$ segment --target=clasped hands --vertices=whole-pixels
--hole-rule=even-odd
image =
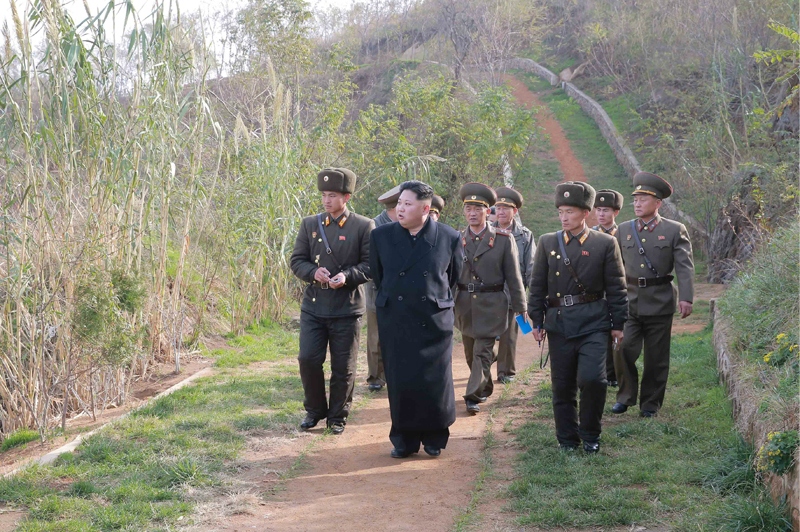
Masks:
[[[315,271],[314,278],[317,281],[321,283],[329,283],[330,288],[337,289],[344,286],[346,280],[343,271],[334,276],[330,278],[330,272],[324,267],[320,267]]]

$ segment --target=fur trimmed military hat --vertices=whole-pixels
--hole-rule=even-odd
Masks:
[[[343,193],[347,194],[351,194],[355,191],[356,179],[356,175],[351,170],[344,168],[326,168],[319,173],[317,177],[317,187],[319,191],[326,191]]]
[[[496,203],[497,197],[495,191],[482,183],[465,183],[461,188],[459,194],[464,204],[472,204],[481,205],[488,208],[492,206]]]
[[[596,193],[594,188],[587,183],[567,181],[559,184],[556,187],[555,204],[556,208],[563,206],[572,206],[588,210],[593,208]]]
[[[621,193],[610,189],[603,189],[598,191],[597,191],[594,203],[594,207],[609,207],[615,210],[619,210],[623,207],[624,198]]]
[[[673,189],[671,185],[664,179],[654,174],[646,172],[638,172],[633,179],[634,190],[632,195],[643,194],[648,194],[654,196],[658,199],[662,200],[671,196]]]
[[[441,196],[435,194],[432,198],[430,210],[431,212],[435,212],[441,214],[445,206],[446,202]]]
[[[398,185],[393,188],[380,196],[377,201],[385,206],[386,210],[390,210],[396,207],[401,193],[401,185]]]
[[[500,187],[495,189],[498,199],[495,205],[502,205],[518,209],[521,208],[524,202],[523,196],[517,191],[509,187]]]

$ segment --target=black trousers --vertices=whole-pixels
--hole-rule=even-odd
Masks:
[[[608,343],[606,361],[606,371],[607,381],[618,381],[616,374],[614,358],[614,348],[613,339],[609,333],[608,339]]]
[[[619,386],[616,401],[629,406],[636,406],[639,389],[639,378],[636,362],[641,355],[644,347],[644,362],[639,401],[641,410],[658,411],[663,404],[669,371],[671,332],[674,315],[638,316],[631,313],[624,326],[624,339],[621,347],[616,354],[616,366],[618,370]]]
[[[392,425],[389,436],[391,442],[398,451],[411,453],[418,452],[421,445],[429,446],[440,449],[445,449],[449,436],[449,428],[436,430],[418,431],[398,430]]]
[[[354,388],[361,323],[361,316],[355,316],[332,318],[317,317],[307,312],[301,312],[299,352],[299,367],[305,395],[304,404],[307,413],[317,419],[327,418],[328,425],[337,422],[345,423],[351,405]],[[325,389],[325,378],[323,367],[329,347],[331,356],[330,401],[328,402]]]
[[[550,352],[553,405],[557,439],[561,445],[579,445],[581,440],[592,443],[598,443],[601,431],[601,420],[605,402],[607,385],[605,365],[609,331],[599,331],[578,337],[569,339],[556,333],[548,332],[548,339]],[[580,391],[580,411],[578,411],[578,391]]]

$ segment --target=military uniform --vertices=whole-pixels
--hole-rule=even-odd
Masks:
[[[383,362],[381,355],[375,302],[376,292],[375,282],[369,281],[365,285],[367,324],[367,355],[368,371],[367,382],[370,386],[370,390],[377,391],[385,385],[386,381]],[[387,211],[395,208],[401,192],[400,184],[380,196],[377,201],[386,209],[373,219],[376,228],[393,222]]]
[[[516,374],[515,357],[519,326],[514,318],[513,310],[509,304],[509,325],[505,332],[500,336],[497,357],[497,379],[502,382],[507,378],[511,378]],[[517,247],[520,271],[525,289],[529,285],[532,273],[533,255],[535,247],[535,242],[532,232],[515,219],[505,231],[509,232],[515,241]],[[517,191],[508,187],[501,187],[496,189],[498,200],[495,206],[503,205],[517,209],[521,208],[524,202],[523,196]],[[495,227],[499,227],[499,222],[495,222]]]
[[[625,265],[630,316],[625,328],[625,338],[615,360],[620,384],[616,402],[626,407],[636,405],[639,385],[636,364],[644,345],[644,364],[639,401],[643,415],[654,415],[662,406],[668,378],[672,321],[680,295],[680,301],[692,302],[694,273],[691,242],[684,224],[663,218],[657,212],[651,220],[636,219],[620,224],[618,236]],[[634,178],[634,194],[649,194],[660,200],[670,196],[673,189],[668,183],[654,174],[639,172]],[[673,282],[673,269],[678,283],[677,289]],[[640,253],[637,236],[645,253]]]
[[[430,215],[434,216],[434,220],[437,222],[441,214],[444,209],[446,202],[441,196],[434,194],[431,204],[430,211]]]
[[[596,452],[601,431],[601,421],[606,392],[605,363],[609,330],[622,330],[627,316],[627,304],[622,261],[617,243],[612,236],[589,230],[584,224],[583,229],[575,235],[561,231],[541,236],[534,257],[533,273],[528,303],[528,311],[533,328],[543,327],[547,331],[552,368],[551,373],[554,412],[557,440],[562,447],[574,448],[583,440],[586,451]],[[587,183],[565,182],[556,187],[556,206],[574,206],[590,210],[595,192]],[[580,392],[580,412],[576,409],[578,389]],[[571,274],[571,266],[581,284]]]
[[[616,191],[609,189],[602,189],[597,192],[594,204],[594,208],[601,207],[608,207],[616,211],[621,210],[624,200],[623,195]],[[608,344],[608,349],[606,363],[606,370],[607,380],[611,386],[616,386],[618,382],[615,369],[614,360],[614,353],[615,351],[611,335],[609,335]],[[607,228],[601,225],[596,225],[592,227],[593,230],[602,232],[612,236],[616,236],[618,229],[618,225],[614,222],[611,226]]]
[[[348,415],[354,387],[361,318],[365,311],[365,298],[361,285],[369,280],[369,235],[375,224],[371,219],[352,213],[346,209],[337,219],[326,213],[303,218],[290,261],[292,272],[307,284],[301,306],[299,365],[305,395],[304,406],[313,423],[304,424],[303,428],[314,426],[318,420],[327,418],[328,426],[338,424],[342,429]],[[349,169],[324,169],[318,176],[318,188],[322,191],[353,193],[356,177]],[[327,282],[322,284],[314,279],[316,269],[326,267],[331,278],[341,272],[345,274],[345,284],[337,289],[330,288]],[[323,365],[329,347],[331,355],[330,401],[326,397]],[[319,221],[332,251],[328,253],[319,225]]]
[[[508,328],[509,302],[513,311],[518,314],[525,311],[525,293],[522,278],[519,271],[519,261],[515,242],[509,233],[495,228],[488,223],[478,236],[468,227],[461,232],[462,245],[465,253],[464,263],[457,286],[455,313],[457,327],[461,330],[467,363],[472,368],[464,398],[472,414],[477,411],[476,404],[485,400],[493,391],[491,368],[495,339]],[[488,209],[496,200],[495,192],[487,186],[475,183],[468,183],[462,187],[460,194],[465,204],[479,205]],[[507,284],[509,295],[503,290]]]

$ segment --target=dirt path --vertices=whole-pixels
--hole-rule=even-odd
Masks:
[[[218,525],[217,530],[259,530],[282,531],[309,530],[421,530],[442,531],[452,528],[454,520],[469,504],[481,464],[484,433],[492,405],[498,400],[504,387],[497,384],[493,395],[477,416],[467,416],[462,397],[469,373],[464,357],[462,344],[457,344],[453,351],[453,372],[457,405],[457,420],[451,428],[451,436],[447,447],[439,458],[431,458],[423,453],[404,460],[393,459],[388,455],[392,447],[388,439],[390,424],[388,399],[385,391],[373,397],[352,416],[343,435],[321,439],[308,458],[309,467],[287,482],[274,501],[268,502],[249,514],[237,515]],[[538,359],[537,343],[528,335],[519,339],[517,368],[525,368]],[[259,484],[262,490],[269,489],[275,478],[264,474]],[[256,462],[270,457],[250,452],[250,459]],[[358,375],[359,383],[365,376]]]

